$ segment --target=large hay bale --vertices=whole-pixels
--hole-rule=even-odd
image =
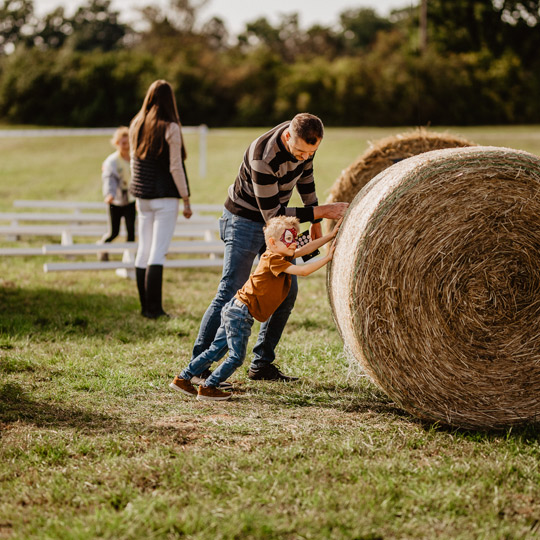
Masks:
[[[397,404],[422,419],[467,428],[496,428],[540,421],[540,159],[526,152],[494,147],[472,147],[432,151],[401,161],[379,174],[354,198],[338,235],[335,256],[328,274],[329,294],[334,316],[346,348],[371,378]]]
[[[448,148],[473,146],[473,143],[463,138],[445,133],[430,132],[423,128],[419,128],[414,131],[399,134],[383,138],[370,144],[369,148],[354,162],[346,169],[342,173],[332,186],[327,202],[334,202],[338,201],[351,202],[359,191],[373,178],[385,169],[402,160],[425,152]]]

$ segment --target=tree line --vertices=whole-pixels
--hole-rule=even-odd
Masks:
[[[445,125],[540,123],[540,2],[507,0],[427,0],[426,40],[420,39],[420,5],[409,5],[384,17],[369,9],[345,9],[334,23],[301,28],[298,13],[283,15],[275,25],[263,17],[248,23],[239,35],[231,35],[222,19],[214,17],[204,21],[200,15],[205,0],[171,0],[166,8],[149,5],[139,10],[138,19],[130,25],[121,21],[120,13],[111,7],[111,0],[87,0],[69,17],[62,6],[40,18],[35,14],[33,0],[4,0],[0,7],[0,120],[8,123],[74,126],[107,126],[128,123],[140,106],[147,87],[155,78],[166,78],[176,90],[182,121],[187,125],[205,123],[211,126],[250,126],[271,125],[304,110],[319,115],[327,125]]]

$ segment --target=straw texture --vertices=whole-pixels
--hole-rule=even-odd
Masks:
[[[466,428],[498,428],[540,421],[540,159],[525,152],[495,147],[469,147],[433,151],[406,159],[383,171],[360,191],[352,203],[338,235],[335,256],[328,273],[329,294],[334,317],[346,347],[374,382],[404,409],[423,419]]]
[[[448,148],[471,146],[475,144],[466,139],[445,133],[430,132],[423,128],[419,128],[414,131],[399,134],[383,138],[371,143],[369,147],[358,159],[342,172],[340,176],[333,184],[327,202],[334,202],[338,201],[351,202],[362,187],[378,174],[399,161],[429,151]]]

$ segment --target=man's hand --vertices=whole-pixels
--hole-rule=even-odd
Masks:
[[[110,194],[109,194],[104,198],[104,202],[107,204],[111,204],[114,199],[114,196]]]
[[[322,237],[322,228],[321,223],[313,223],[310,227],[310,233],[311,241],[315,240]]]
[[[337,202],[335,203],[331,203],[315,207],[313,208],[314,219],[327,218],[327,219],[338,220],[344,216],[349,205],[349,203],[345,202]]]

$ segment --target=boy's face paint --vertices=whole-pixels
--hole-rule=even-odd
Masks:
[[[292,244],[296,242],[297,234],[297,233],[296,229],[286,229],[283,233],[280,239],[281,243],[282,242],[288,247]]]

